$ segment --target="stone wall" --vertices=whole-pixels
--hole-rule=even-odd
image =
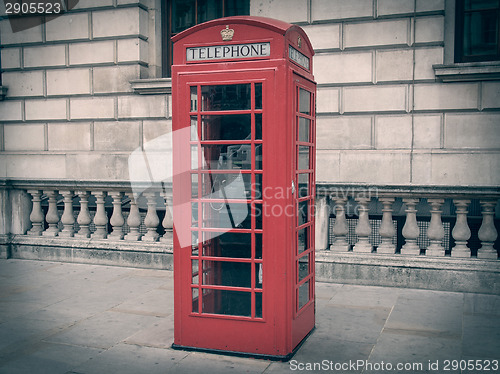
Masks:
[[[444,60],[453,46],[453,40],[445,42],[445,35],[453,32],[453,1],[438,0],[360,0],[342,1],[320,0],[268,0],[252,2],[251,14],[273,17],[300,24],[309,36],[315,49],[314,72],[318,85],[317,113],[317,182],[325,182],[415,185],[498,185],[500,181],[500,113],[500,83],[496,81],[482,81],[470,76],[471,81],[457,81],[444,83],[437,79],[433,66],[452,62]]]
[[[281,19],[301,25],[308,34],[316,51],[314,70],[318,86],[317,172],[318,182],[339,183],[367,183],[379,185],[453,185],[497,186],[500,182],[500,130],[500,82],[479,80],[440,82],[432,65],[445,64],[450,44],[445,38],[450,32],[450,1],[437,0],[251,0],[251,14]],[[3,85],[8,87],[7,99],[0,102],[0,177],[93,180],[128,180],[128,154],[149,141],[171,130],[170,94],[140,95],[135,92],[130,80],[160,77],[160,0],[106,1],[80,0],[78,7],[68,14],[22,32],[12,33],[8,19],[0,21]]]
[[[130,80],[159,77],[160,65],[160,20],[159,1],[98,1],[82,0],[71,12],[20,32],[13,33],[8,18],[0,21],[1,45],[2,85],[8,87],[6,100],[0,102],[1,139],[0,178],[24,178],[92,180],[129,180],[127,158],[131,152],[153,138],[169,132],[171,128],[170,98],[167,94],[144,96],[134,93]]]

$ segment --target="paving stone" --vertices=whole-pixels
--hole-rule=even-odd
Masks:
[[[344,285],[332,298],[329,303],[338,306],[372,307],[392,308],[396,302],[400,291],[397,289],[385,287],[364,286]]]
[[[173,316],[158,319],[151,327],[143,329],[128,338],[123,342],[130,344],[160,348],[170,348],[174,339],[174,327]]]
[[[483,315],[500,316],[500,296],[496,295],[472,294],[464,294],[464,314],[479,315]]]
[[[260,360],[211,354],[198,352],[192,352],[176,364],[169,372],[176,373],[189,374],[197,372],[202,372],[208,374],[217,374],[234,373],[235,371],[247,373],[263,373],[270,364],[270,362],[266,360]]]
[[[315,334],[325,337],[334,336],[338,339],[352,342],[371,343],[375,343],[379,336],[390,313],[390,309],[365,309],[331,306],[329,305],[317,311],[316,328]]]
[[[173,314],[173,291],[167,290],[157,290],[159,289],[150,291],[139,297],[127,300],[116,307],[112,310],[130,313],[152,315],[160,317],[165,317]]]
[[[400,330],[410,332],[416,335],[426,335],[430,337],[441,337],[456,338],[461,336],[462,330],[463,294],[459,293],[412,290],[401,290],[397,303],[391,313],[384,330]]]
[[[174,372],[172,369],[174,365],[185,357],[187,353],[178,351],[124,344],[119,344],[78,366],[74,367],[73,372],[77,373],[94,374],[110,373],[131,374],[143,373],[154,374],[156,373],[161,374]]]
[[[0,373],[17,374],[33,373],[42,374],[50,374],[65,373],[72,369],[74,366],[84,362],[98,355],[103,350],[87,347],[82,347],[48,343],[44,343],[36,347],[29,353],[11,361],[0,367]]]
[[[105,312],[80,322],[60,333],[49,338],[48,341],[58,343],[77,345],[106,349],[111,347],[146,327],[153,325],[156,321],[157,317],[114,312]]]
[[[384,362],[394,364],[393,371],[384,371],[394,373],[407,373],[411,372],[426,373],[430,373],[445,372],[454,373],[454,371],[442,371],[442,365],[444,360],[460,359],[460,355],[461,351],[460,346],[461,342],[459,337],[452,339],[423,336],[415,336],[414,334],[405,332],[393,332],[389,333],[384,331],[381,335],[369,359],[372,364]],[[419,366],[410,368],[413,370],[397,370],[397,363],[408,364],[422,364],[422,371]],[[440,370],[436,371],[429,368],[429,361],[434,362],[439,361]],[[366,370],[365,373],[373,373],[378,372],[375,370]]]
[[[500,360],[500,326],[498,322],[498,315],[494,316],[487,316],[485,315],[480,318],[476,315],[463,315],[463,321],[464,327],[463,327],[462,350],[464,355],[475,357],[476,359],[487,358]]]

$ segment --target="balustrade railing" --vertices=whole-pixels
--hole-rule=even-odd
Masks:
[[[422,256],[437,258],[447,256],[459,258],[498,259],[500,245],[497,228],[499,224],[499,192],[477,189],[461,193],[454,191],[443,192],[439,189],[410,192],[375,189],[347,188],[318,188],[316,218],[316,249],[331,253],[371,253],[379,255]],[[328,224],[322,223],[325,219],[329,220]]]
[[[492,188],[481,188],[456,190],[430,187],[418,189],[398,188],[369,188],[346,186],[318,186],[317,190],[316,219],[316,249],[328,253],[372,253],[376,255],[421,256],[436,258],[447,256],[459,258],[498,259],[499,240],[497,227],[500,220],[499,190]],[[139,241],[171,246],[173,237],[173,221],[171,213],[171,191],[161,188],[144,189],[139,195],[125,184],[80,184],[73,186],[67,183],[53,184],[31,182],[27,185],[11,186],[25,194],[31,205],[31,211],[25,212],[28,223],[25,231],[18,234],[34,237],[91,240],[130,243]]]
[[[136,241],[171,243],[172,239],[173,223],[170,207],[171,200],[169,191],[150,189],[143,193],[137,195],[128,187],[105,189],[48,189],[44,185],[43,189],[29,188],[25,189],[32,203],[32,208],[29,217],[31,228],[24,234],[31,236],[119,241],[132,242]]]

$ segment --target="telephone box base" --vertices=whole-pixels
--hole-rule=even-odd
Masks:
[[[174,343],[171,346],[172,349],[179,350],[191,351],[209,353],[221,355],[252,358],[266,360],[287,362],[293,357],[310,335],[315,331],[315,327],[313,327],[310,332],[306,335],[294,349],[292,352],[287,355],[275,355],[259,354],[255,354],[244,352],[231,351],[223,350],[194,347],[178,345]]]

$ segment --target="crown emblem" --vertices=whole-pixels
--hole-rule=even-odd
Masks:
[[[302,40],[300,36],[298,36],[297,43],[298,47],[301,48],[302,46]]]
[[[223,42],[224,41],[231,41],[233,37],[234,33],[234,29],[229,29],[229,27],[230,26],[226,25],[226,28],[221,30],[221,34]]]

